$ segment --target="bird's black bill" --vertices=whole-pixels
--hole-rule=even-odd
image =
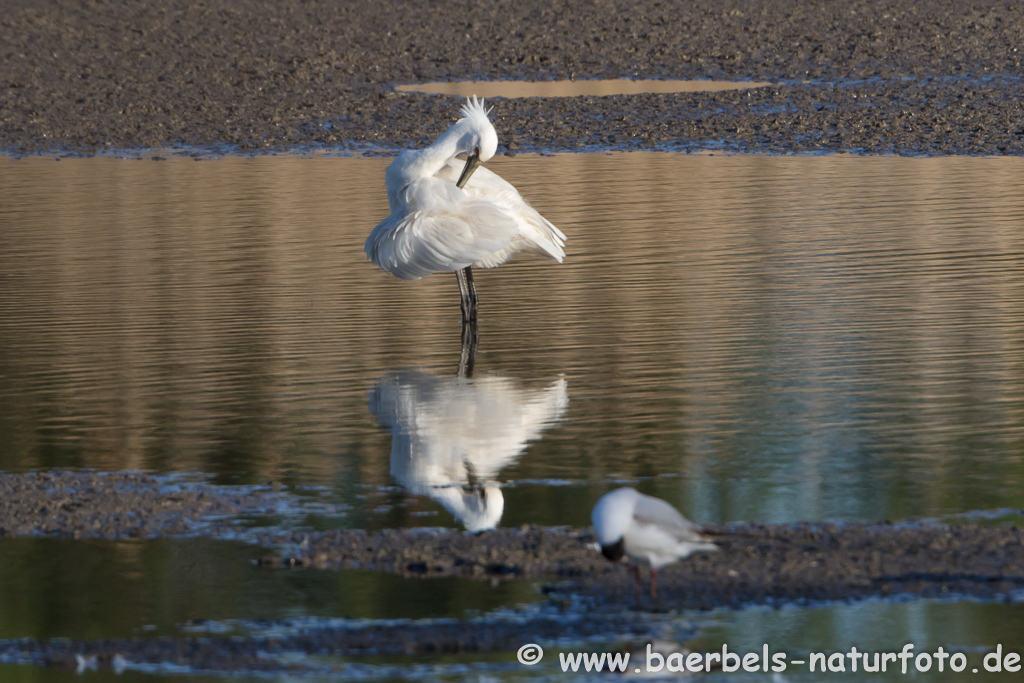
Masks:
[[[617,543],[605,546],[601,546],[601,552],[607,559],[613,562],[617,562],[621,560],[624,554],[624,538],[618,541]]]
[[[468,266],[456,272],[458,279],[462,300],[463,342],[464,353],[467,333],[475,337],[475,324],[477,316],[478,301],[472,274],[471,266]],[[456,184],[458,188],[462,189],[476,169],[481,163],[478,150],[474,152],[467,157],[466,164]],[[472,359],[475,355],[475,346],[474,344],[468,365],[468,373],[472,374]],[[471,324],[473,329],[467,332],[466,325]]]
[[[482,162],[480,161],[478,152],[473,152],[467,159],[466,164],[456,184],[460,189],[464,188],[470,177],[476,169]]]

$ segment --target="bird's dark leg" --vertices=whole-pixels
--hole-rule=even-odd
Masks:
[[[464,322],[462,328],[462,343],[458,374],[458,377],[464,379],[472,378],[479,339],[476,320],[468,322]]]
[[[456,272],[459,282],[462,299],[462,317],[463,323],[475,322],[477,318],[478,301],[470,265],[460,271]],[[476,148],[467,158],[466,164],[456,184],[458,188],[463,189],[475,170],[481,163],[479,157],[479,148]]]
[[[468,266],[456,272],[461,294],[462,320],[464,324],[476,321],[477,317],[478,301],[471,266]]]
[[[636,595],[638,602],[642,599],[642,582],[640,569],[639,565],[634,564],[632,567],[634,577],[636,584]]]
[[[657,584],[658,570],[652,566],[650,572],[651,582],[650,595],[652,599],[657,598]]]

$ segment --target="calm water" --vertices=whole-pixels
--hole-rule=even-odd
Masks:
[[[569,237],[564,265],[528,258],[476,277],[481,299],[480,345],[472,381],[457,378],[461,347],[457,285],[450,274],[409,283],[379,272],[363,259],[362,240],[388,211],[382,185],[386,159],[266,157],[210,160],[0,159],[0,471],[71,467],[208,472],[225,482],[323,485],[353,510],[339,523],[362,528],[538,523],[584,526],[595,499],[619,479],[666,498],[698,521],[871,520],[934,517],[1024,505],[1024,160],[967,158],[741,157],[617,154],[499,158],[490,163]],[[329,590],[276,586],[223,596],[202,615],[183,609],[125,613],[109,624],[73,574],[39,575],[30,591],[11,569],[1,587],[3,637],[119,633],[153,622],[163,631],[184,620],[272,617],[303,609],[321,616],[343,616],[354,608],[342,598],[360,578],[336,577]],[[925,608],[887,605],[962,647],[990,644],[1003,633],[1024,644],[1017,607],[960,603]],[[531,590],[456,600],[457,586],[420,609],[410,597],[397,603],[410,617],[529,602]],[[863,607],[833,619],[836,648],[894,619]],[[787,642],[809,651],[825,616],[796,609]],[[182,552],[208,552],[228,564],[249,550],[175,551],[127,544],[160,569]],[[742,612],[707,626],[752,638],[767,626]],[[499,484],[504,505],[482,509],[460,485]],[[950,610],[976,628],[977,642],[930,621]],[[51,551],[4,543],[5,556],[23,564]],[[111,558],[109,584],[140,570]],[[54,553],[122,553],[122,545]],[[901,645],[912,627],[888,631]],[[156,579],[142,578],[137,590],[155,590]],[[381,605],[366,616],[395,617]],[[79,594],[87,607],[64,607]]]
[[[211,621],[229,624],[246,620],[345,617],[354,619],[459,618],[472,613],[537,602],[541,598],[528,582],[514,581],[491,586],[485,582],[444,579],[429,582],[429,591],[421,590],[425,582],[367,571],[274,571],[256,566],[252,561],[268,553],[253,547],[202,539],[107,542],[20,538],[0,540],[0,640],[25,636],[80,639],[180,635],[182,626]]]
[[[656,478],[642,483],[702,521],[872,520],[1024,506],[1024,166],[1020,159],[779,158],[622,154],[500,158],[491,163],[570,236],[563,265],[531,258],[478,275],[482,312],[475,384],[458,383],[460,332],[457,286],[449,274],[408,283],[379,272],[362,255],[364,236],[388,212],[381,182],[386,159],[296,158],[135,160],[0,160],[0,469],[16,471],[56,466],[204,471],[228,481],[322,484],[355,507],[354,526],[448,525],[453,519],[436,501],[390,493],[392,506],[357,498],[371,488],[403,483],[402,439],[391,442],[393,423],[443,408],[443,421],[474,432],[415,435],[431,453],[452,453],[452,439],[471,440],[475,468],[506,487],[503,523],[587,524],[589,506],[613,478]]]

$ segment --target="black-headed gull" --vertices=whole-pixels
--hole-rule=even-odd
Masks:
[[[632,488],[621,488],[604,495],[597,503],[592,512],[592,521],[602,554],[611,561],[618,562],[625,556],[634,563],[636,579],[640,582],[638,563],[648,563],[651,568],[651,596],[655,597],[657,590],[657,572],[659,568],[700,551],[715,551],[717,547],[711,538],[701,533],[700,527],[687,519],[670,504],[660,499],[640,493]]]

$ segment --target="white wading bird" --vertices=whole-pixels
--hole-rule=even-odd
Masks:
[[[397,482],[414,494],[428,496],[441,504],[471,532],[495,528],[503,515],[504,497],[496,482],[500,471],[518,461],[529,442],[539,439],[542,433],[561,418],[568,406],[567,381],[561,376],[542,388],[524,388],[514,379],[494,375],[472,380],[439,377],[423,371],[409,370],[382,378],[369,392],[369,408],[380,424],[390,428],[392,434],[391,473]]]
[[[476,321],[477,299],[471,267],[496,267],[523,251],[546,254],[560,263],[564,257],[564,234],[527,204],[512,185],[479,164],[493,157],[497,148],[497,135],[482,101],[473,96],[461,109],[463,117],[426,149],[403,151],[386,169],[386,181],[391,215],[374,228],[365,243],[366,254],[374,264],[402,279],[415,280],[438,271],[456,272],[461,290],[463,322]],[[454,158],[460,154],[469,155],[464,165]]]
[[[642,494],[631,488],[621,488],[606,494],[598,501],[592,512],[592,521],[603,556],[616,563],[625,555],[634,563],[645,562],[651,566],[651,597],[657,594],[657,569],[700,551],[715,551],[717,547],[711,538],[702,534],[698,525],[688,520],[672,506],[663,500]],[[633,564],[639,590],[639,567]]]

